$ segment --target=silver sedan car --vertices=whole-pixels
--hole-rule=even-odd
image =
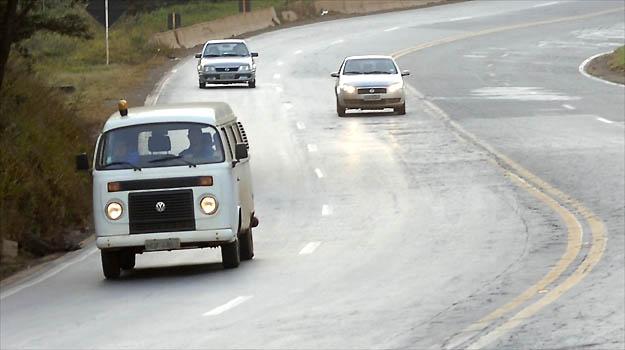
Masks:
[[[200,88],[204,88],[208,84],[224,84],[245,83],[251,88],[256,87],[256,65],[253,57],[258,57],[258,53],[249,51],[245,41],[234,39],[228,39],[224,40],[210,40],[205,44],[201,53],[198,53],[194,56],[199,59],[197,68]]]
[[[407,71],[401,71],[393,58],[389,56],[368,55],[370,56],[351,56],[344,59],[338,72],[332,73],[332,77],[338,78],[335,86],[337,114],[341,117],[345,117],[346,109],[379,110],[386,108],[393,108],[396,113],[402,115],[406,113],[405,106],[405,97],[403,76],[411,74]]]

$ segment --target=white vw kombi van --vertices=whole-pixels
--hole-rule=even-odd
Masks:
[[[238,122],[230,107],[224,103],[194,103],[128,109],[124,101],[120,101],[120,111],[112,115],[105,124],[97,141],[93,163],[93,211],[97,246],[101,251],[103,272],[106,278],[119,278],[121,270],[134,269],[136,254],[151,251],[160,251],[190,248],[221,247],[224,268],[236,268],[242,260],[250,259],[254,256],[252,230],[259,222],[255,217],[247,138],[242,124]],[[77,156],[77,168],[83,171],[90,168],[86,154]]]

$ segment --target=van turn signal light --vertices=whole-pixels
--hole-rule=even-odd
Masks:
[[[128,112],[128,102],[124,99],[120,99],[118,103],[118,107],[120,115],[123,116],[127,116]]]

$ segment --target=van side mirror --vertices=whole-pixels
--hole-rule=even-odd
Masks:
[[[244,143],[237,143],[235,147],[235,156],[237,160],[240,160],[248,158],[248,149],[246,144]]]
[[[195,58],[201,58],[202,56],[202,54],[200,53],[196,53],[195,56]]]
[[[329,75],[332,77],[337,78],[339,77],[339,73],[337,72],[333,72]]]
[[[406,76],[410,75],[410,71],[406,70],[402,71],[401,72],[401,76]]]
[[[256,52],[251,52],[251,57],[257,57],[260,55]]]
[[[89,161],[88,157],[86,153],[83,153],[76,156],[75,159],[76,166],[76,170],[81,171],[85,171],[89,170]]]

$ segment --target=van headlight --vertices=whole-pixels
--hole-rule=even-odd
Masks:
[[[392,93],[402,89],[403,87],[403,83],[399,82],[401,83],[397,83],[390,85],[387,89],[387,93]]]
[[[115,202],[111,202],[106,205],[105,212],[106,216],[111,220],[115,220],[119,219],[122,215],[123,211],[123,207],[121,203]]]
[[[204,72],[213,72],[215,71],[215,67],[214,67],[210,65],[205,65],[203,68]]]
[[[357,89],[353,86],[345,84],[343,84],[342,86],[341,84],[341,89],[347,93],[351,94],[355,92],[356,90]]]
[[[200,201],[200,207],[203,213],[210,215],[214,214],[217,211],[218,207],[218,202],[215,197],[211,196],[212,195],[208,195],[203,197]]]

